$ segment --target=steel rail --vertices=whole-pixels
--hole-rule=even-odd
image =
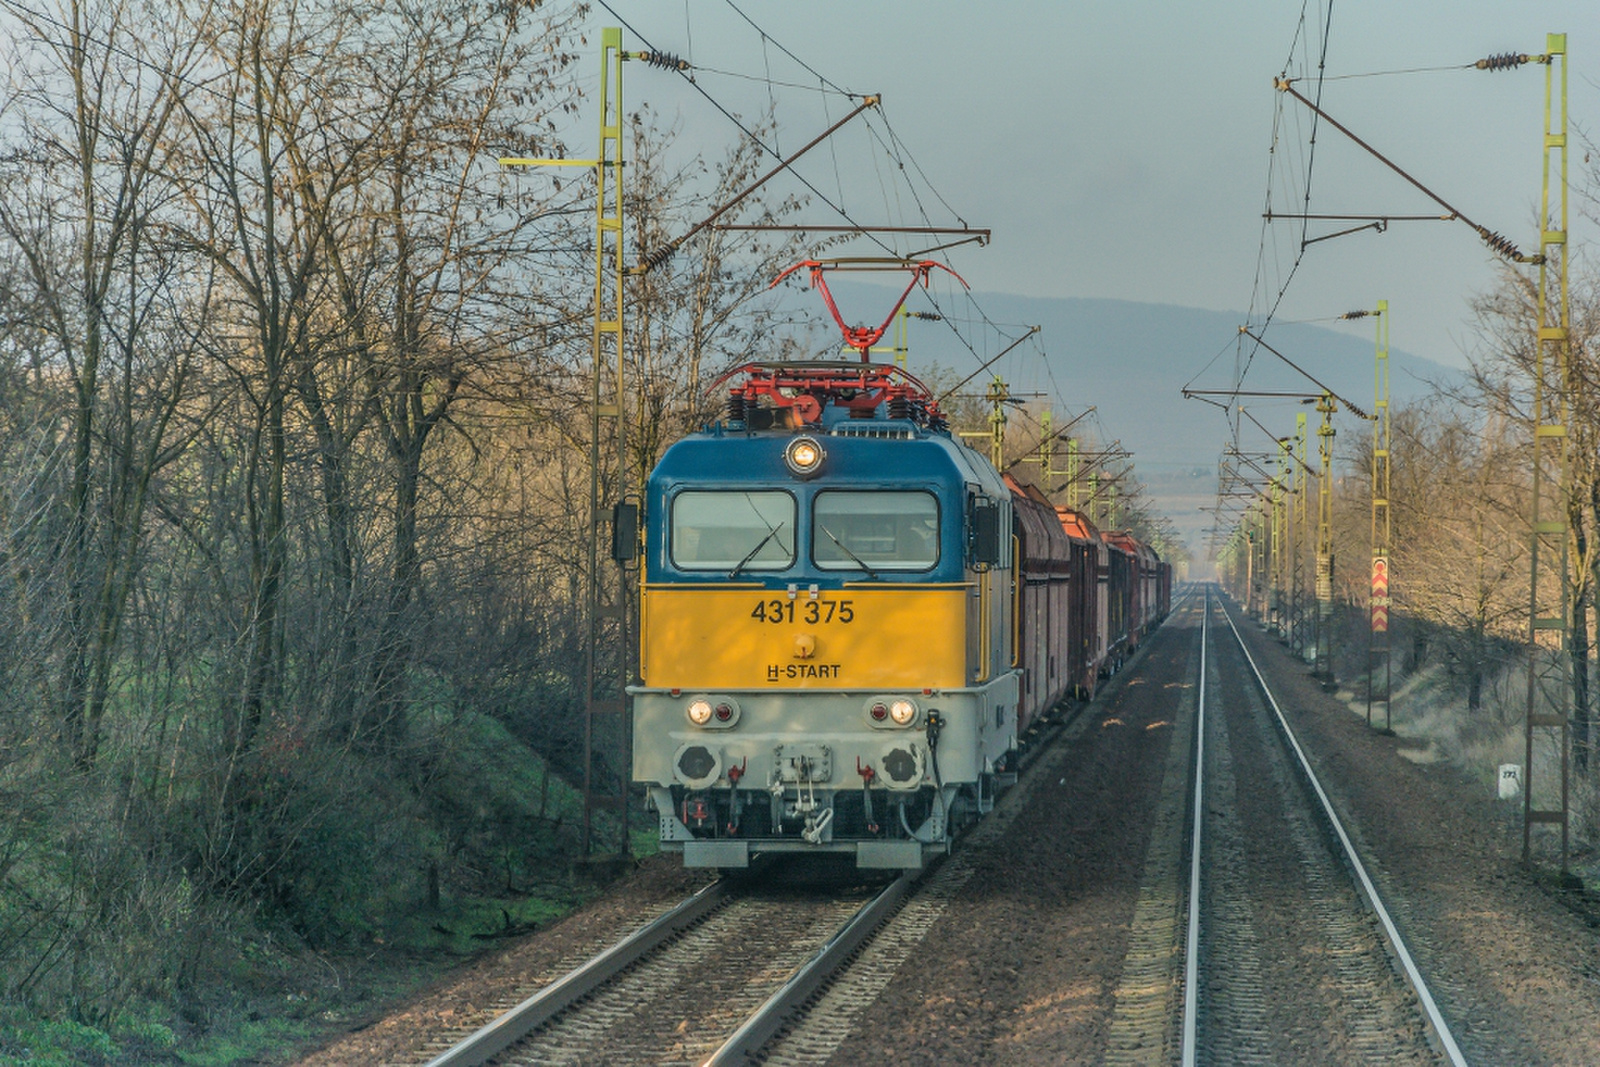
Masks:
[[[1207,584],[1202,612],[1201,647],[1194,764],[1195,768],[1192,808],[1191,858],[1185,948],[1184,1002],[1180,1048],[1182,1067],[1194,1067],[1197,1056],[1200,910],[1203,804],[1205,705],[1207,662],[1206,652],[1210,603],[1210,588]]]
[[[428,1062],[426,1067],[479,1067],[599,987],[668,939],[697,923],[726,900],[731,888],[727,879],[719,879],[595,957],[566,974]]]
[[[763,1046],[787,1024],[791,1018],[889,917],[923,872],[917,871],[902,875],[864,905],[821,947],[718,1049],[704,1062],[703,1067],[720,1067],[751,1062]]]
[[[1295,755],[1300,769],[1312,789],[1331,828],[1341,844],[1344,854],[1366,899],[1378,918],[1386,940],[1399,962],[1444,1052],[1454,1067],[1467,1067],[1467,1063],[1453,1037],[1435,1001],[1322,785],[1312,769],[1308,758],[1226,608],[1223,603],[1223,613],[1253,674],[1257,685],[1271,706],[1279,726]]]

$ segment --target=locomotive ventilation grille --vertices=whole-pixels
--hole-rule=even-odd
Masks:
[[[909,428],[856,425],[845,423],[832,427],[831,436],[889,439],[912,439],[915,435],[915,431]]]

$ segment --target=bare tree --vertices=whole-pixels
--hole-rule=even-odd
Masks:
[[[1521,639],[1526,626],[1527,548],[1518,510],[1526,504],[1518,438],[1502,417],[1470,417],[1441,397],[1424,403],[1397,408],[1392,414],[1391,473],[1394,573],[1401,576],[1392,587],[1397,606],[1443,635],[1452,666],[1465,676],[1469,711],[1480,708],[1486,674],[1497,660],[1496,649]]]
[[[1558,360],[1546,359],[1544,389],[1564,392],[1570,413],[1566,430],[1570,460],[1565,501],[1556,502],[1567,512],[1573,605],[1570,648],[1573,683],[1573,723],[1575,760],[1580,767],[1587,766],[1594,720],[1590,685],[1595,582],[1600,578],[1600,545],[1595,536],[1600,527],[1600,280],[1587,270],[1573,248],[1563,253],[1572,256],[1569,300],[1572,320],[1566,356],[1569,372],[1566,381],[1561,381]],[[1518,427],[1525,440],[1531,439],[1531,384],[1537,369],[1536,330],[1538,315],[1537,279],[1507,266],[1499,286],[1474,303],[1483,347],[1474,363],[1473,400],[1483,410]]]
[[[152,477],[175,454],[168,434],[188,381],[193,347],[177,309],[189,299],[174,292],[179,266],[162,235],[171,193],[161,177],[172,157],[177,100],[195,60],[191,49],[161,35],[139,36],[128,27],[146,12],[135,0],[96,4],[73,1],[54,16],[19,7],[10,11],[31,39],[14,58],[12,118],[20,130],[0,208],[0,227],[25,265],[33,323],[50,341],[40,367],[45,378],[66,387],[67,482],[59,537],[63,609],[60,676],[56,694],[64,737],[79,767],[90,768],[97,759],[124,608],[137,572]],[[125,53],[138,58],[131,71],[121,62]]]

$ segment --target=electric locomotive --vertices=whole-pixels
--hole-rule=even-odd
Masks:
[[[954,826],[988,810],[1017,749],[1022,681],[1018,652],[1012,493],[992,465],[949,433],[927,388],[902,369],[865,362],[748,364],[729,375],[728,418],[669,447],[650,476],[645,497],[645,553],[641,584],[639,685],[633,686],[633,776],[658,816],[662,849],[681,852],[686,866],[741,868],[757,852],[848,853],[861,868],[915,868],[948,846]]]

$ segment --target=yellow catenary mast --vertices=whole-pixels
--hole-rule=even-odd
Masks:
[[[1571,386],[1569,301],[1568,297],[1567,62],[1565,34],[1549,34],[1545,56],[1546,96],[1543,135],[1543,183],[1541,207],[1536,361],[1532,385],[1533,451],[1530,515],[1529,661],[1525,729],[1523,861],[1531,860],[1532,828],[1536,823],[1560,826],[1561,870],[1567,871],[1569,856],[1570,714],[1574,707],[1574,665],[1571,658],[1573,584],[1570,569],[1570,450],[1568,427]],[[1558,795],[1553,798],[1535,774],[1541,747],[1559,767]],[[1551,214],[1552,163],[1560,167],[1554,181],[1558,199],[1558,219]],[[1560,63],[1559,89],[1554,69]]]
[[[625,687],[632,679],[632,657],[624,652],[619,663],[605,663],[605,652],[628,648],[628,582],[624,566],[611,564],[601,547],[611,506],[621,502],[627,486],[624,404],[623,260],[623,123],[621,30],[615,27],[602,29],[599,156],[595,168],[597,186],[594,307],[591,356],[590,470],[587,622],[585,680],[584,853],[590,853],[595,812],[613,808],[620,824],[617,854],[630,854],[627,802],[630,777],[625,765],[630,748]],[[597,773],[597,749],[603,747],[620,754],[623,766],[613,768],[615,792],[606,790]]]
[[[1371,530],[1372,571],[1369,610],[1369,662],[1367,722],[1372,727],[1374,704],[1381,700],[1384,714],[1384,731],[1391,731],[1391,650],[1389,632],[1391,561],[1391,521],[1390,500],[1391,478],[1389,372],[1389,320],[1387,300],[1380,300],[1374,313],[1377,318],[1375,359],[1373,436],[1371,482],[1372,503]]]
[[[1336,409],[1332,394],[1324,393],[1317,401],[1316,409],[1323,417],[1317,431],[1320,457],[1315,592],[1317,603],[1315,640],[1316,660],[1314,672],[1326,686],[1334,685],[1333,647],[1333,596],[1334,562],[1332,548],[1332,489],[1331,468],[1335,431],[1332,425],[1332,416]]]
[[[1389,635],[1391,560],[1390,486],[1391,480],[1389,377],[1389,321],[1387,301],[1379,301],[1375,310],[1352,311],[1339,317],[1349,320],[1376,317],[1376,340],[1370,476],[1371,506],[1371,584],[1369,597],[1367,721],[1369,727],[1373,725],[1375,704],[1383,705],[1384,732],[1391,732],[1391,668]]]
[[[584,582],[584,811],[582,845],[584,856],[590,855],[596,813],[612,809],[619,823],[618,855],[629,855],[628,790],[629,715],[625,688],[633,675],[627,565],[633,551],[605,551],[602,545],[609,531],[618,544],[635,535],[633,518],[623,519],[627,484],[624,406],[623,261],[623,125],[621,29],[602,28],[598,159],[586,160],[509,157],[498,160],[504,166],[580,166],[594,169],[597,187],[591,362],[588,541]],[[601,782],[596,754],[604,748],[618,754],[609,782]]]
[[[1305,533],[1308,528],[1307,485],[1307,419],[1304,412],[1298,412],[1296,416],[1295,455],[1297,459],[1295,479],[1293,530],[1295,540],[1291,547],[1292,562],[1290,615],[1291,619],[1291,648],[1303,661],[1306,647],[1306,604],[1304,567],[1306,542]]]

